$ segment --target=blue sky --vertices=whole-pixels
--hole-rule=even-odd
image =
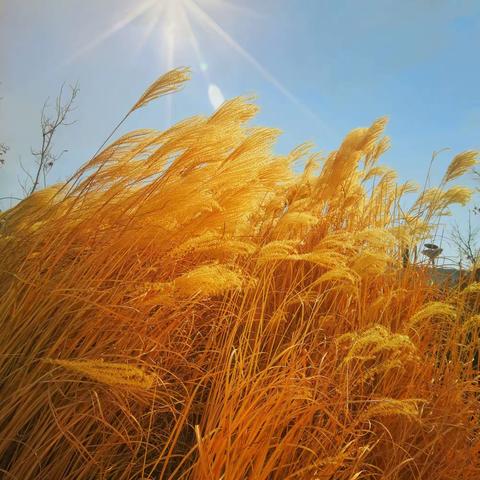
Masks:
[[[440,177],[454,153],[467,149],[480,149],[480,0],[450,0],[158,0],[130,22],[145,0],[0,0],[0,12],[0,140],[10,145],[6,167],[0,171],[0,195],[18,195],[19,157],[27,168],[33,163],[29,148],[40,145],[39,116],[45,98],[54,98],[62,82],[79,83],[80,92],[73,117],[78,122],[61,132],[56,140],[57,150],[69,149],[50,174],[51,182],[63,180],[92,155],[114,126],[150,82],[171,66],[189,65],[193,70],[193,79],[186,89],[172,98],[170,115],[168,100],[162,99],[135,114],[125,125],[124,130],[143,127],[164,128],[170,118],[174,121],[192,114],[213,112],[208,95],[209,83],[217,86],[225,98],[254,92],[262,109],[256,123],[277,127],[285,132],[277,147],[279,154],[306,140],[313,141],[322,152],[335,149],[350,128],[369,125],[376,117],[387,115],[391,118],[387,130],[393,145],[383,161],[398,170],[401,179],[413,179],[422,184],[432,152],[448,146],[452,151],[440,155],[434,177]],[[185,14],[194,36],[186,29]],[[456,210],[457,218],[464,219],[466,214]]]

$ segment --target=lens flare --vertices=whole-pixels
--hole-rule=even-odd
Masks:
[[[312,118],[324,128],[328,129],[311,109],[303,103],[258,60],[240,44],[222,27],[221,23],[210,14],[212,10],[216,16],[221,14],[228,15],[248,15],[252,18],[258,16],[251,9],[223,0],[205,0],[202,4],[197,0],[147,0],[139,2],[132,0],[132,6],[122,17],[114,22],[97,36],[81,47],[66,62],[70,63],[106,41],[115,34],[124,29],[134,22],[145,20],[145,27],[142,34],[137,40],[133,50],[137,52],[145,45],[148,40],[152,40],[152,45],[158,45],[163,64],[162,68],[170,70],[175,66],[178,51],[185,42],[190,42],[199,70],[203,73],[208,89],[209,100],[214,107],[223,101],[223,96],[216,86],[210,79],[211,71],[205,58],[208,53],[208,49],[202,49],[196,31],[200,28],[214,35],[228,46],[233,52],[244,60],[272,86],[305,114]],[[171,120],[171,105],[167,105],[169,121]],[[209,8],[208,14],[204,6]]]
[[[209,100],[212,106],[215,110],[217,109],[224,103],[225,99],[223,94],[218,86],[214,84],[210,84],[208,88],[208,94]]]

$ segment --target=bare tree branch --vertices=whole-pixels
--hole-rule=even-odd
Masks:
[[[474,169],[473,172],[475,178],[479,184],[480,185],[480,175],[480,170],[476,169]],[[480,205],[475,205],[473,208],[473,213],[476,215],[480,215]],[[477,188],[477,192],[480,192],[480,186]]]
[[[0,197],[0,200],[15,200],[19,201],[23,200],[22,198],[14,196],[8,196],[4,197]]]
[[[0,167],[2,167],[5,163],[5,155],[9,149],[9,147],[5,144],[0,142]],[[0,100],[4,98],[2,97],[0,97]]]
[[[5,163],[5,155],[9,149],[9,147],[3,143],[0,143],[0,167],[4,165]]]
[[[25,197],[26,196],[27,196],[29,192],[30,187],[28,185],[30,180],[31,184],[35,183],[34,182],[34,179],[27,169],[24,166],[22,162],[21,158],[19,158],[19,163],[20,167],[26,176],[23,180],[19,177],[17,175],[17,179],[20,186]]]
[[[37,168],[33,177],[31,177],[32,183],[27,192],[28,195],[32,194],[39,186],[41,178],[43,178],[43,183],[46,187],[46,176],[56,162],[67,151],[64,150],[58,154],[53,152],[53,141],[56,133],[60,127],[72,125],[75,121],[68,121],[69,115],[75,110],[74,103],[79,91],[78,85],[70,86],[69,96],[64,101],[64,92],[65,84],[62,84],[59,94],[55,101],[55,111],[51,117],[48,113],[49,107],[48,98],[42,107],[41,118],[42,142],[39,150],[32,150],[32,155],[36,157]]]
[[[465,259],[470,267],[476,267],[480,261],[480,245],[478,239],[480,228],[472,228],[471,216],[469,215],[467,227],[465,231],[462,231],[457,224],[452,231],[452,243],[456,246],[460,259],[461,264]]]

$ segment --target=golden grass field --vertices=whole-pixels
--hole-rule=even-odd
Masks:
[[[303,144],[284,157],[271,152],[279,132],[271,128],[247,126],[258,110],[249,98],[234,98],[207,118],[200,116],[184,120],[163,132],[147,129],[126,134],[92,158],[68,182],[36,192],[0,216],[0,458],[1,478],[22,480],[157,479],[245,480],[290,479],[342,480],[373,479],[471,480],[480,478],[480,392],[478,358],[480,318],[480,284],[442,288],[429,281],[428,267],[402,263],[404,248],[421,243],[453,203],[466,204],[472,192],[454,183],[476,163],[476,151],[456,154],[438,187],[421,189],[407,206],[415,185],[397,183],[394,171],[378,163],[389,142],[383,135],[385,118],[350,132],[337,151],[323,157]],[[189,73],[181,69],[167,73],[149,88],[129,113],[162,95],[179,90]]]

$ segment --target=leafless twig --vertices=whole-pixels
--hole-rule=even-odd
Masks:
[[[456,246],[461,262],[465,259],[471,267],[477,266],[480,260],[480,245],[478,241],[478,237],[480,232],[480,228],[472,228],[471,216],[469,215],[467,227],[465,231],[460,230],[458,225],[455,226],[452,232],[452,243]]]
[[[5,163],[5,155],[9,149],[9,147],[5,144],[0,142],[0,167],[4,165]],[[2,97],[0,97],[0,100],[4,98]]]
[[[51,117],[48,113],[49,107],[48,98],[42,109],[41,118],[42,144],[39,150],[32,150],[32,154],[36,157],[37,168],[32,178],[31,185],[26,192],[30,196],[39,186],[42,178],[44,186],[46,186],[46,176],[56,162],[67,151],[65,150],[59,153],[53,153],[53,141],[56,133],[60,127],[72,125],[75,121],[68,121],[69,114],[74,110],[74,103],[79,91],[78,85],[70,86],[70,91],[68,96],[64,101],[64,91],[65,85],[63,84],[55,101],[55,111]]]
[[[4,165],[5,163],[5,155],[9,149],[9,147],[3,143],[0,143],[0,167]]]

